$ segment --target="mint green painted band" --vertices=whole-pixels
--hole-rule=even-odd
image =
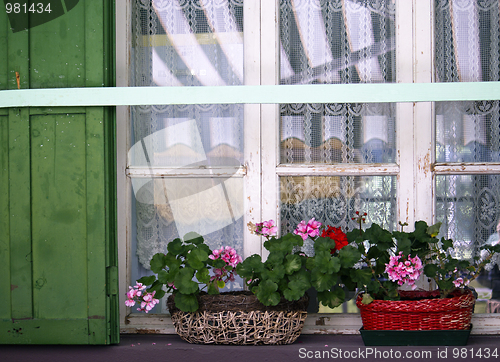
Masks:
[[[0,108],[15,107],[49,107],[72,106],[115,106],[138,105],[195,104],[265,104],[295,103],[364,103],[407,102],[495,100],[500,100],[500,82],[466,82],[462,83],[406,83],[384,84],[344,84],[322,85],[281,85],[181,87],[128,87],[106,88],[71,88],[8,90],[0,91]]]

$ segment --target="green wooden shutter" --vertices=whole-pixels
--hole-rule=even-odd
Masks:
[[[103,344],[118,343],[119,337],[117,257],[116,244],[114,109],[103,107],[46,107],[32,108],[0,109],[0,276],[0,343],[45,344]],[[114,40],[113,2],[105,0],[80,1],[72,9],[56,19],[24,31],[12,33],[5,10],[0,13],[0,89],[17,89],[16,71],[19,75],[20,89],[114,86],[113,68]]]

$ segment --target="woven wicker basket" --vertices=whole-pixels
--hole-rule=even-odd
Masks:
[[[173,294],[168,298],[167,303],[176,332],[182,339],[190,343],[213,344],[250,345],[269,344],[291,344],[299,337],[307,315],[308,296],[304,297],[295,302],[290,302],[283,299],[277,306],[269,307],[263,306],[251,292],[230,292],[217,295],[202,294],[198,296],[199,310],[193,313],[183,312],[176,308]]]
[[[464,293],[458,291],[449,298],[439,298],[439,291],[401,291],[401,296],[404,300],[395,301],[375,300],[371,303],[366,305],[361,302],[362,296],[358,295],[356,304],[360,311],[363,324],[363,329],[368,330],[464,330],[469,329],[475,301],[472,291],[468,290]]]

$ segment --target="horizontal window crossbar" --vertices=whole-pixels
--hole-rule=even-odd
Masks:
[[[500,174],[500,163],[437,163],[432,167],[435,174],[440,175],[469,174]]]
[[[0,108],[17,107],[51,107],[74,106],[119,106],[142,105],[197,104],[271,104],[294,103],[372,103],[405,102],[500,100],[500,82],[464,82],[462,83],[425,83],[359,84],[272,85],[244,86],[205,86],[183,87],[119,87],[34,89],[6,90],[0,91]]]
[[[246,175],[246,166],[234,167],[213,167],[191,168],[176,168],[154,167],[147,167],[129,166],[126,171],[126,176],[137,178],[148,178],[195,177],[218,178],[241,177]]]

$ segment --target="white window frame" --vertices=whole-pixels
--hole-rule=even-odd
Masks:
[[[187,175],[182,169],[153,168],[127,167],[127,154],[130,147],[130,111],[128,106],[117,107],[117,157],[118,221],[119,264],[120,276],[120,320],[122,333],[134,333],[144,330],[153,330],[159,333],[175,333],[169,317],[161,316],[130,315],[129,310],[124,304],[127,287],[131,284],[130,258],[134,257],[131,253],[131,213],[132,193],[130,177],[151,177],[151,170],[157,175],[169,175],[169,177],[182,177]],[[251,221],[255,223],[261,221],[261,187],[260,176],[261,162],[260,149],[261,145],[260,132],[260,123],[248,121],[260,118],[261,104],[244,104],[244,156],[245,164],[234,176],[243,177],[245,194],[244,203],[244,225]],[[116,8],[116,31],[117,87],[129,87],[130,49],[132,39],[131,30],[131,1],[126,1],[125,6]],[[245,85],[260,85],[261,59],[260,37],[249,31],[244,31],[244,73]],[[260,7],[252,6],[258,3],[246,1],[244,7],[244,24],[252,24],[255,30],[259,28],[261,14]],[[260,237],[244,232],[244,257],[261,253],[263,242]],[[193,177],[193,172],[200,177],[223,177],[233,174],[235,170],[225,170],[201,169],[187,171],[189,175]]]
[[[398,154],[396,164],[354,165],[332,165],[292,166],[279,164],[279,105],[263,103],[257,104],[245,104],[244,112],[245,118],[245,223],[271,219],[279,220],[279,176],[316,175],[396,175],[398,179],[397,195],[398,201],[397,218],[413,226],[414,220],[434,220],[435,214],[434,176],[439,175],[481,172],[500,173],[500,164],[489,164],[483,167],[472,164],[435,164],[434,155],[433,102],[403,102],[397,104],[397,120],[396,125]],[[132,192],[125,158],[129,149],[130,121],[129,107],[120,105],[117,109],[117,149],[118,227],[120,286],[120,320],[122,333],[139,333],[143,331],[161,333],[175,333],[169,317],[156,315],[128,315],[124,304],[126,289],[130,282],[129,259],[135,257],[130,254]],[[397,4],[397,50],[397,83],[431,83],[433,79],[433,0],[395,0]],[[244,24],[251,24],[262,32],[257,36],[249,30],[244,31],[246,85],[279,85],[279,0],[255,0],[244,2]],[[130,22],[131,1],[125,1],[116,5],[117,87],[128,87],[130,63],[128,47],[131,43]],[[357,333],[362,324],[358,314],[312,314],[307,318],[303,333]],[[473,316],[474,334],[500,334],[500,316],[482,314]],[[263,253],[262,239],[245,232],[244,254]],[[401,39],[412,39],[412,41],[398,41]],[[248,122],[257,119],[261,122]]]

